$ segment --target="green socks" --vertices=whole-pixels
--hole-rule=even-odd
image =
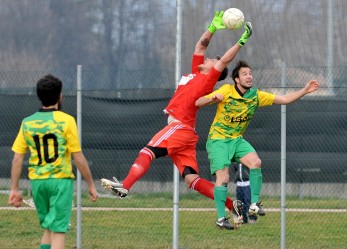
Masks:
[[[259,198],[261,190],[262,184],[262,179],[261,168],[253,168],[255,169],[250,169],[250,179],[251,197],[251,203],[254,203],[259,202]]]
[[[218,219],[223,218],[221,217],[226,217],[225,206],[225,204],[227,196],[228,188],[224,186],[215,186],[214,189],[214,199],[217,211]]]
[[[40,247],[40,249],[51,249],[51,245],[49,244],[41,244]]]

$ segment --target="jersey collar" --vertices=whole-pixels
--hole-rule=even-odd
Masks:
[[[41,108],[40,107],[39,112],[48,112],[57,111],[57,109],[56,108],[52,108],[46,109]]]
[[[237,86],[237,84],[235,84],[235,88],[238,93],[242,98],[244,95],[239,89]]]

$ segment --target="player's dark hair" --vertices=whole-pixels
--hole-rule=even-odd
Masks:
[[[50,74],[49,74],[47,75],[46,75],[42,78],[38,80],[36,87],[36,91],[37,95],[43,106],[47,107],[48,106],[55,105],[59,100],[61,94],[62,88],[62,83],[60,79]]]
[[[231,76],[231,77],[236,84],[235,78],[239,78],[239,72],[242,67],[249,68],[251,68],[247,62],[243,60],[239,60],[236,64],[236,65],[233,70],[230,76]]]
[[[229,71],[227,67],[225,67],[222,72],[218,80],[218,81],[222,81],[222,80],[226,79],[226,78],[228,75],[228,71]],[[222,58],[219,56],[215,57],[219,60]]]

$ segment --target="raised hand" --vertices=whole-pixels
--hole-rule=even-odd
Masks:
[[[306,94],[307,93],[311,93],[317,90],[318,89],[320,84],[319,85],[318,81],[314,80],[310,80],[312,81],[309,81],[305,87]]]
[[[243,34],[241,36],[238,42],[238,43],[241,47],[245,45],[252,34],[252,26],[250,22],[246,22],[245,25],[245,30]]]
[[[226,29],[226,26],[224,25],[223,18],[224,11],[217,11],[216,10],[215,15],[211,23],[208,27],[208,29],[211,33],[215,33],[217,30],[221,30]]]

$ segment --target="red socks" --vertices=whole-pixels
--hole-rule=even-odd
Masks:
[[[128,190],[147,172],[154,157],[153,153],[147,149],[143,148],[136,159],[124,181],[122,183],[124,188]],[[207,180],[199,177],[197,177],[191,184],[189,187],[194,190],[207,197],[214,200],[214,184]],[[231,198],[227,197],[225,205],[230,211],[233,207],[233,202]]]
[[[134,163],[131,168],[127,176],[123,182],[122,183],[124,188],[128,190],[134,185],[136,181],[137,181],[147,172],[154,157],[152,153],[152,152],[145,148],[143,148],[140,152]]]
[[[191,184],[189,187],[194,190],[207,197],[214,200],[214,184],[210,182],[205,179],[198,177],[191,183]],[[225,205],[230,211],[233,207],[233,202],[231,198],[229,197],[227,197]]]

